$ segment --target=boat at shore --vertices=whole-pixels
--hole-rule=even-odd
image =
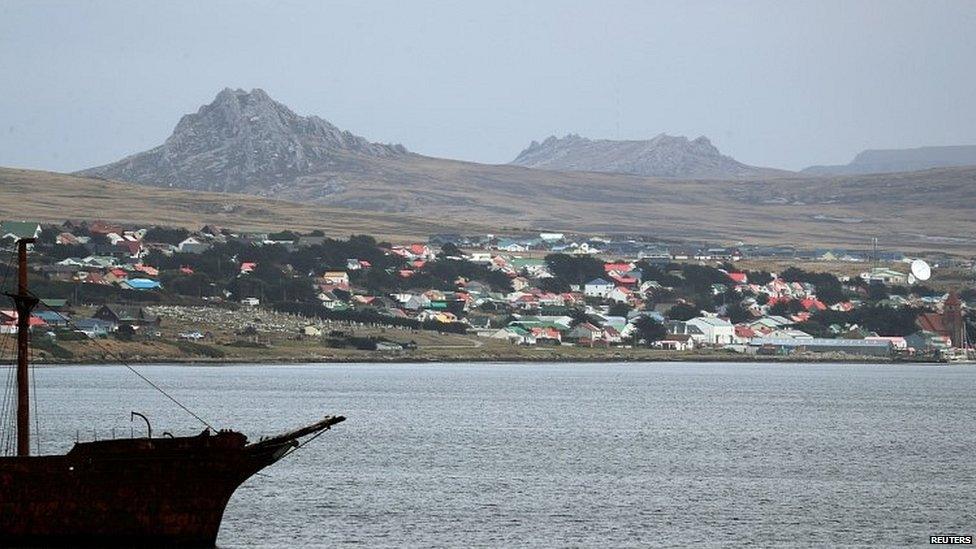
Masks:
[[[226,505],[237,488],[256,473],[283,458],[346,418],[331,415],[304,427],[253,442],[240,432],[207,428],[195,436],[164,436],[154,438],[147,419],[147,437],[79,442],[65,455],[30,455],[29,318],[38,301],[27,289],[27,249],[32,239],[18,240],[18,292],[6,294],[16,303],[18,331],[16,381],[16,455],[0,457],[0,546],[154,546],[211,547],[215,544]]]

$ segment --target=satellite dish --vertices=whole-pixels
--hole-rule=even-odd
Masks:
[[[914,274],[909,274],[907,279],[909,284],[912,285],[914,285],[917,281],[917,280]]]
[[[927,262],[921,259],[916,259],[911,264],[911,274],[915,277],[917,281],[927,281],[931,276],[931,269]]]

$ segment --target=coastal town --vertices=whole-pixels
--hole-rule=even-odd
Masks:
[[[8,220],[0,225],[0,238],[8,253],[18,238],[33,238],[31,285],[42,304],[29,319],[35,346],[45,361],[111,360],[113,351],[126,360],[235,360],[243,350],[260,360],[326,357],[368,360],[379,356],[421,360],[533,358],[640,359],[694,357],[727,357],[948,361],[967,359],[974,338],[976,295],[971,278],[949,288],[914,280],[907,271],[908,256],[892,251],[798,250],[789,247],[721,246],[550,233],[514,236],[438,234],[423,242],[387,243],[363,235],[337,240],[319,232],[244,233],[209,225],[195,231],[164,227],[133,227],[101,221],[48,224]],[[931,256],[942,269],[972,274],[972,262],[964,257]],[[0,310],[3,334],[16,333],[16,310]],[[841,275],[807,265],[845,265]],[[776,265],[776,271],[753,265]]]

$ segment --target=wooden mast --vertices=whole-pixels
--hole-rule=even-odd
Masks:
[[[17,387],[17,455],[23,457],[30,456],[30,449],[29,366],[29,335],[31,313],[38,300],[30,295],[28,289],[27,266],[27,246],[36,240],[33,238],[22,238],[17,241],[18,253],[18,293],[12,296],[15,302],[18,315],[18,336]]]

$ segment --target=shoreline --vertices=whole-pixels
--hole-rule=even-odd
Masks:
[[[251,365],[344,364],[449,364],[460,363],[483,364],[491,363],[510,364],[526,363],[531,364],[541,363],[556,364],[578,363],[589,364],[614,363],[782,363],[817,364],[835,363],[848,364],[889,364],[950,365],[941,363],[894,360],[888,357],[786,356],[736,355],[722,354],[667,355],[657,356],[643,354],[632,356],[614,354],[601,357],[589,356],[513,356],[493,355],[471,356],[412,356],[400,354],[386,354],[378,356],[334,356],[320,355],[298,356],[258,357],[251,358],[239,357],[207,358],[203,357],[138,357],[125,360],[77,359],[54,360],[48,359],[36,360],[32,363],[38,366],[95,365]]]

